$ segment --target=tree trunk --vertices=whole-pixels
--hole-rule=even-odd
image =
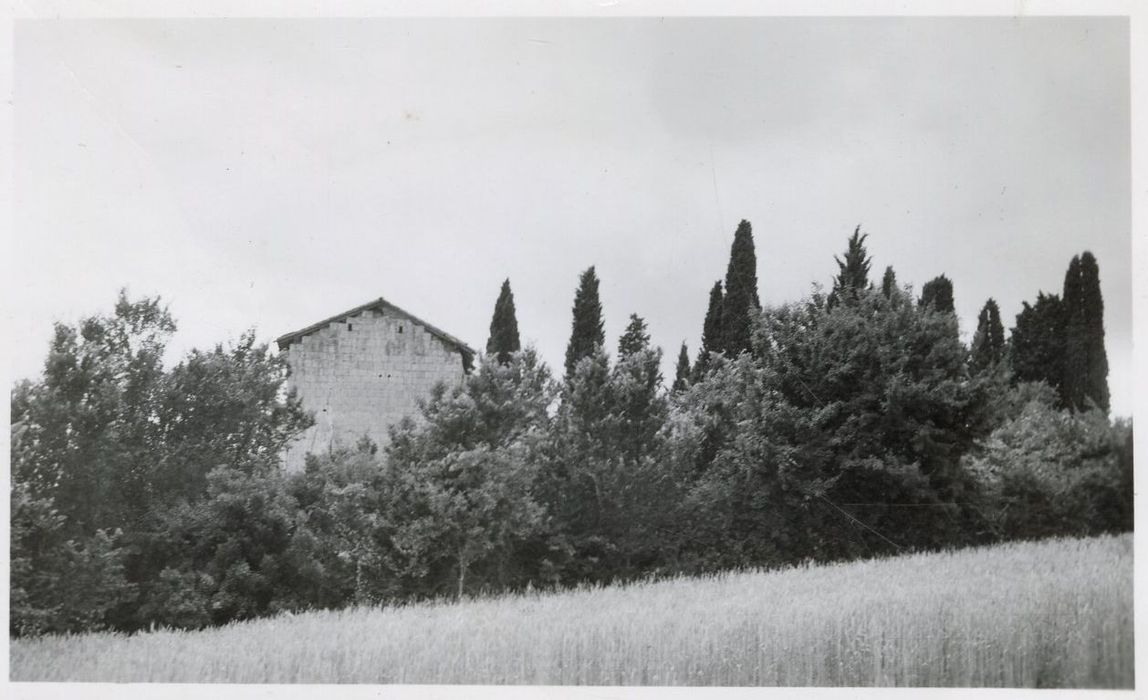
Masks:
[[[362,562],[360,556],[356,555],[355,562],[356,571],[355,578],[355,604],[362,604],[364,599],[363,588]]]
[[[458,563],[459,572],[457,598],[461,600],[464,592],[465,580],[468,564],[463,547],[460,547],[458,557]]]

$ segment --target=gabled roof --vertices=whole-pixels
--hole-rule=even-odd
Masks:
[[[284,350],[293,342],[317,331],[332,323],[339,322],[368,310],[386,311],[405,318],[424,327],[427,331],[462,354],[465,366],[469,368],[476,352],[462,341],[380,297],[374,300],[353,308],[304,328],[284,335],[277,338],[276,342],[280,350]]]

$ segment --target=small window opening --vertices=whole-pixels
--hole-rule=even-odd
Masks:
[[[398,329],[398,333],[401,334],[403,333],[403,326],[401,325],[399,325]]]
[[[353,331],[353,325],[352,323],[348,323],[347,326],[347,330],[350,331],[348,332]]]

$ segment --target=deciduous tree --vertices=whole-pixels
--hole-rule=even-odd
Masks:
[[[391,528],[387,535],[395,574],[421,584],[425,592],[445,593],[446,573],[453,574],[453,593],[462,597],[476,570],[495,582],[513,554],[514,544],[532,536],[543,523],[544,511],[532,492],[539,460],[535,455],[547,433],[550,406],[556,396],[549,372],[532,348],[513,355],[506,366],[486,357],[476,371],[455,387],[438,386],[421,412],[421,421],[406,419],[393,429],[386,453],[384,516]]]
[[[146,511],[148,489],[152,481],[156,405],[164,384],[162,360],[167,340],[176,328],[173,320],[158,298],[130,301],[122,290],[112,314],[90,316],[74,326],[57,323],[41,379],[20,384],[12,394],[12,422],[21,428],[23,449],[13,453],[13,477],[26,485],[34,498],[48,498],[65,518],[69,531],[91,535],[97,530],[125,526]]]

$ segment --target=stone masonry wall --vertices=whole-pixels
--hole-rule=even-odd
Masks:
[[[322,453],[335,446],[352,446],[365,434],[381,447],[388,442],[388,426],[417,411],[418,400],[427,398],[435,382],[458,382],[464,374],[461,354],[409,318],[378,310],[367,310],[358,315],[336,322],[292,342],[286,351],[291,371],[288,386],[296,389],[306,410],[313,412],[316,422],[286,451],[285,468],[289,471],[302,470],[306,453]]]

